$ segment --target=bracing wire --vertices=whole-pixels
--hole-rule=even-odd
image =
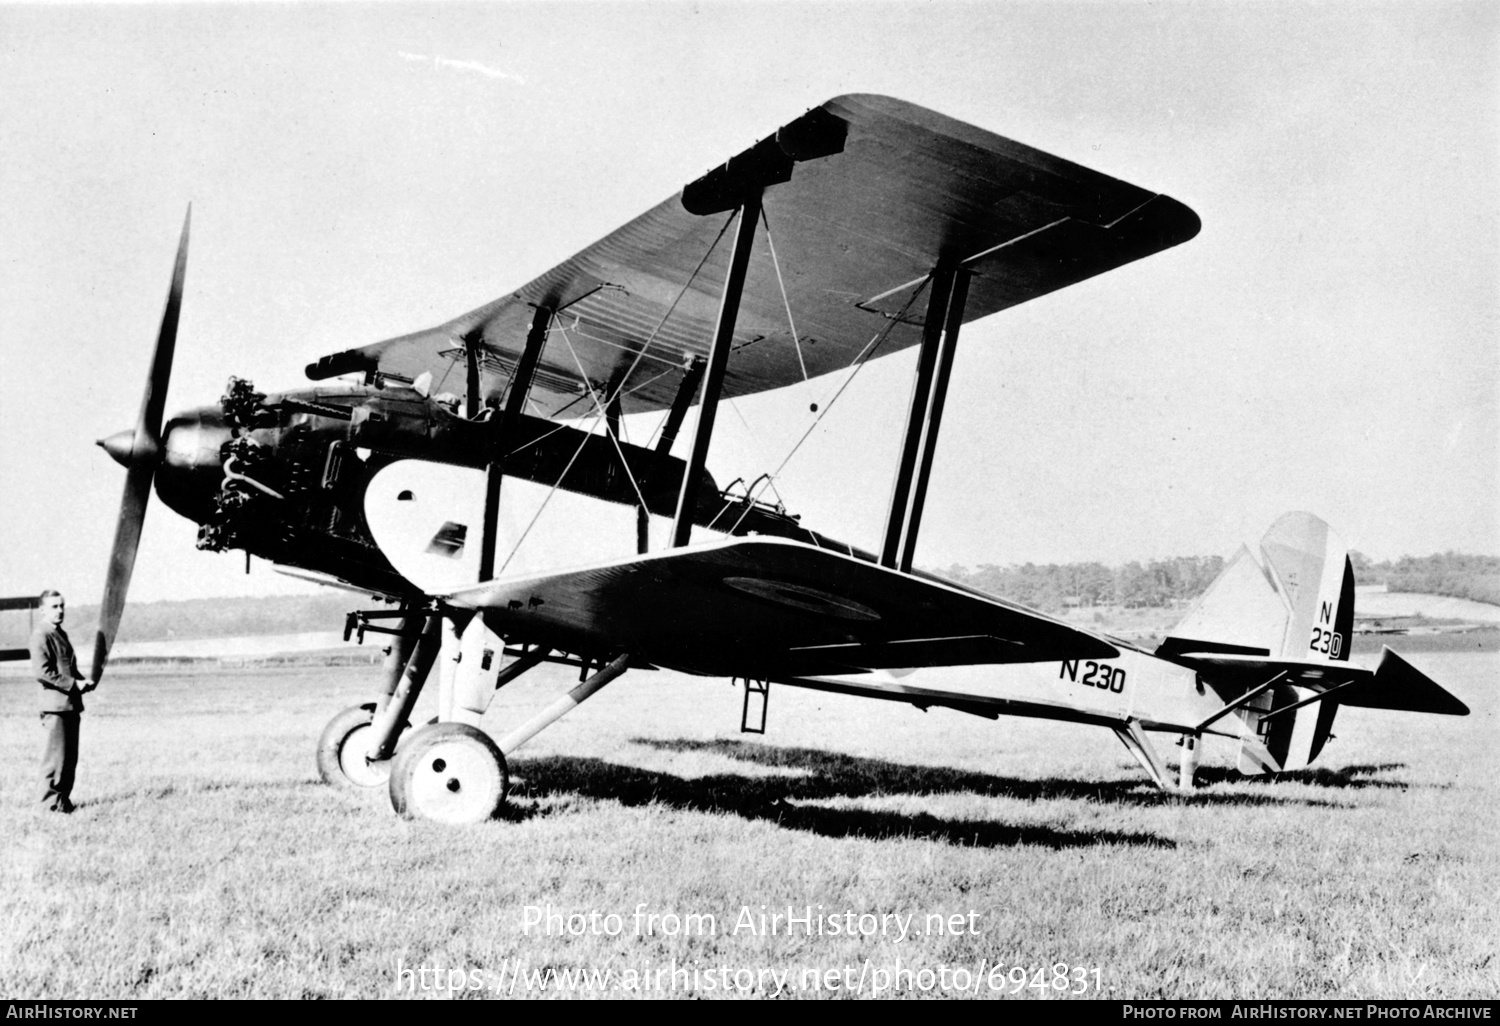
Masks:
[[[795,346],[804,382],[809,378],[789,300],[785,286],[764,204],[761,208],[762,222],[765,228],[768,245],[781,294],[788,319],[793,341]]]
[[[608,417],[605,405],[601,403],[587,376],[571,342],[566,328],[559,324],[558,329],[581,376],[589,390],[588,394],[592,398],[598,413],[593,424],[597,425],[599,416]],[[634,490],[641,508],[648,509],[646,502],[618,440],[613,433],[607,430],[606,433],[613,444]]]
[[[779,475],[838,400],[897,324],[902,322],[908,310],[921,295],[931,280],[930,275],[913,293],[895,317],[879,332],[875,335],[851,364],[851,372],[829,400],[820,410],[817,415],[775,470],[765,477],[766,485],[770,485]],[[754,495],[747,495],[744,511],[730,530],[733,534],[753,506]]]
[[[600,418],[596,417],[558,479],[551,487],[543,501],[501,566],[494,574],[495,579],[501,577],[508,566],[552,499],[559,487],[586,446]]]
[[[626,372],[619,380],[623,384],[635,370],[661,330],[710,258],[734,218],[733,213],[727,219],[682,288],[640,348],[634,351],[633,359]],[[675,365],[622,393],[622,397],[631,395],[677,369]],[[575,398],[551,415],[556,418],[590,395],[586,392]],[[617,344],[594,336],[588,336],[592,340],[619,348]],[[583,383],[591,393],[592,387],[585,376]],[[575,329],[579,319],[575,315]],[[553,330],[549,326],[548,336]]]
[[[713,241],[692,273],[667,310],[636,354],[625,374],[619,378],[622,384],[627,381],[653,342],[655,338],[677,307],[716,248],[735,217],[735,213],[731,212]]]

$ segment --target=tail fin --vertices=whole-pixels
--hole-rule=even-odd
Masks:
[[[1279,656],[1285,659],[1334,662],[1348,660],[1354,616],[1354,579],[1352,566],[1343,543],[1322,520],[1308,513],[1289,513],[1280,518],[1265,535],[1260,546],[1287,602],[1289,616]]]
[[[1282,516],[1263,537],[1256,552],[1244,545],[1157,652],[1165,656],[1192,652],[1261,655],[1274,659],[1333,663],[1348,661],[1354,614],[1354,580],[1352,566],[1342,542],[1322,520],[1308,513],[1294,512]],[[1266,714],[1297,703],[1300,694],[1289,686],[1271,688],[1237,712],[1248,736],[1240,751],[1239,771],[1250,774],[1305,768],[1315,759],[1330,736],[1338,704],[1330,699],[1267,718]]]

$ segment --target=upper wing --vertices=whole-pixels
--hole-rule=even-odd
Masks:
[[[723,234],[744,181],[765,182],[764,209],[777,263],[763,239],[755,244],[722,395],[729,397],[785,386],[849,365],[881,331],[891,328],[878,356],[919,342],[925,298],[915,298],[928,273],[941,262],[973,270],[965,321],[977,319],[1185,241],[1198,233],[1198,217],[1180,203],[917,106],[883,96],[853,95],[832,99],[512,294],[432,329],[324,357],[307,368],[310,378],[377,370],[410,378],[431,370],[434,380],[464,381],[464,339],[483,343],[481,390],[487,397],[502,394],[522,349],[535,305],[559,311],[533,384],[532,397],[543,414],[552,416],[578,400],[588,384],[598,391],[623,394],[625,413],[670,406],[685,362],[708,351],[731,246]]]
[[[843,554],[783,540],[739,539],[677,549],[565,572],[488,582],[449,595],[452,604],[483,609],[494,630],[573,652],[631,652],[644,662],[711,675],[767,677],[849,673],[886,668],[1117,657],[1119,650],[1101,638],[1029,609],[890,570]]]

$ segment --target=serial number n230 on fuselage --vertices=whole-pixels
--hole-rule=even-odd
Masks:
[[[1067,660],[1060,663],[1059,679],[1066,679],[1073,682],[1118,694],[1123,693],[1127,675],[1125,669],[1094,661],[1082,661],[1082,676],[1080,680],[1080,660]]]

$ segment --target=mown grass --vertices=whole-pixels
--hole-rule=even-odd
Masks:
[[[765,738],[738,735],[739,695],[723,682],[632,673],[539,737],[515,759],[512,809],[504,820],[461,830],[396,820],[383,794],[345,794],[317,784],[311,758],[318,731],[335,710],[369,698],[371,670],[346,668],[246,671],[197,668],[111,676],[85,715],[77,814],[65,818],[31,811],[39,741],[31,685],[16,677],[1,682],[0,793],[7,828],[0,842],[0,993],[7,997],[322,996],[450,995],[397,977],[397,967],[490,972],[483,982],[506,990],[508,968],[672,969],[761,970],[962,966],[1096,966],[1103,997],[1493,998],[1499,993],[1500,763],[1495,754],[1498,656],[1466,653],[1417,660],[1475,709],[1466,719],[1344,710],[1321,768],[1274,782],[1236,778],[1229,743],[1209,747],[1200,790],[1187,798],[1154,791],[1108,732],[1067,725],[964,717],[774,688]],[[976,914],[977,932],[896,938],[732,934],[738,912],[766,907],[879,913]],[[523,930],[527,906],[622,915],[621,935],[549,936]],[[572,675],[547,668],[503,691],[486,721],[494,733],[544,704]],[[714,914],[714,936],[637,936],[631,914]],[[763,972],[750,992],[777,993]]]

